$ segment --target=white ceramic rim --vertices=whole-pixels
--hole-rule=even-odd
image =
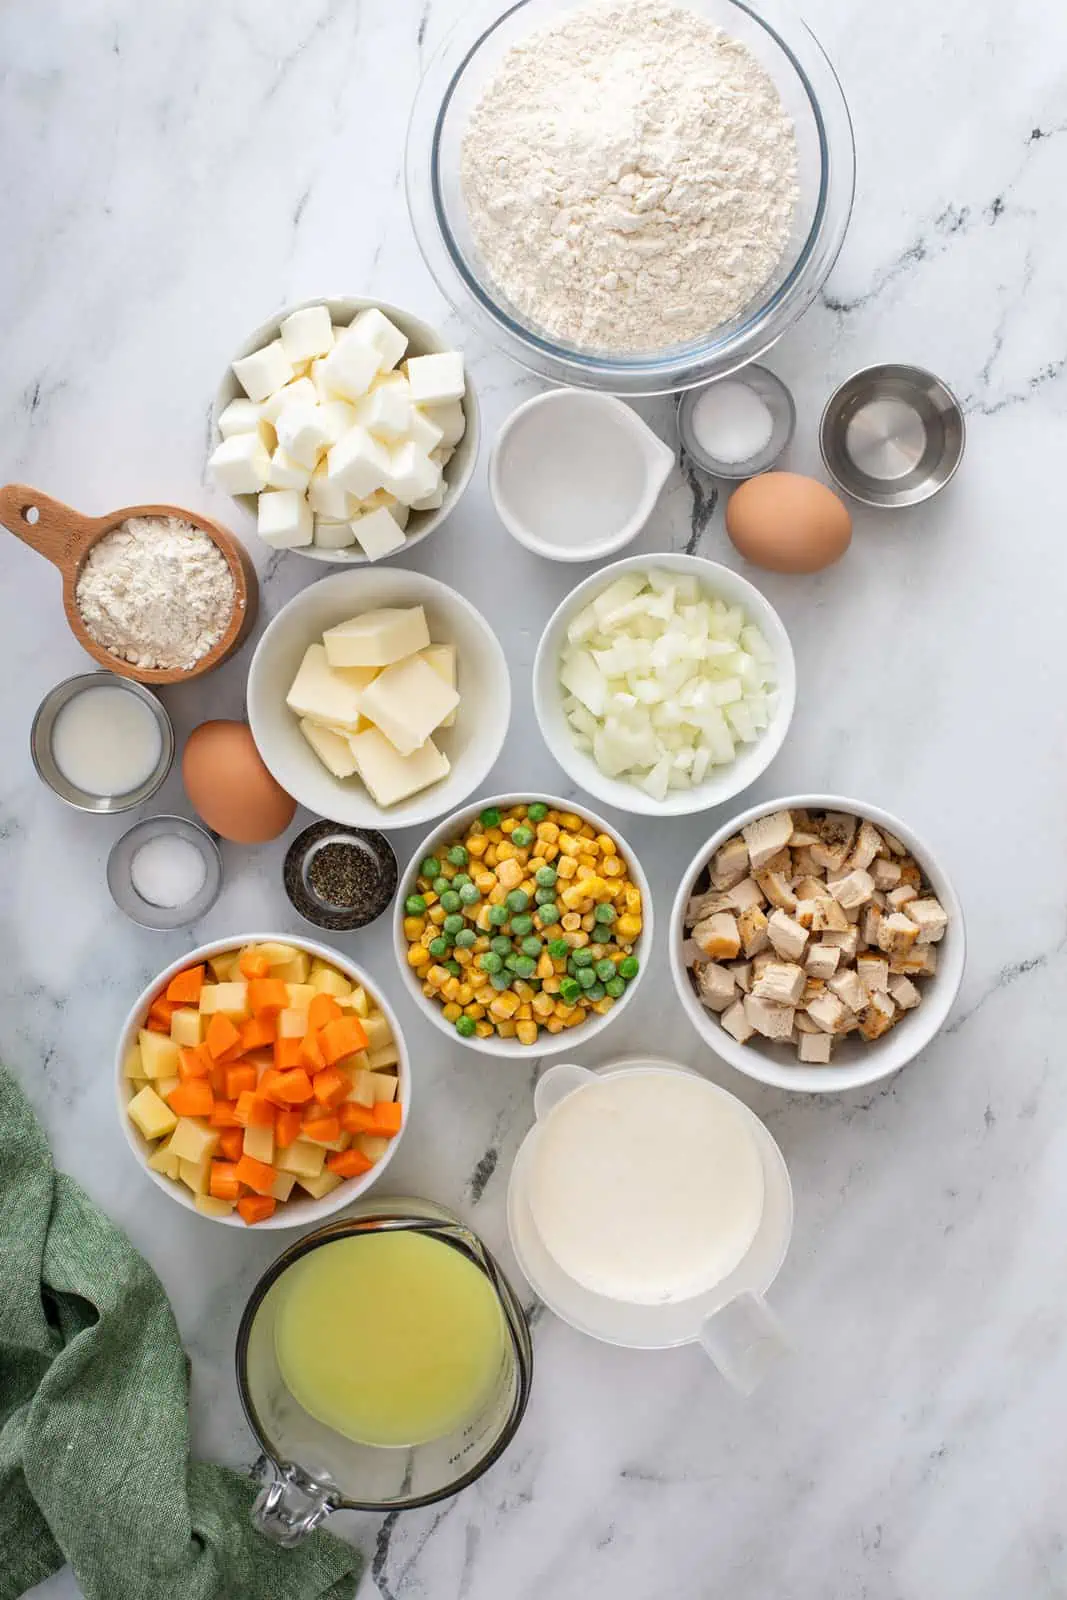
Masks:
[[[395,1014],[379,987],[361,967],[333,948],[302,936],[279,932],[255,932],[211,941],[188,952],[171,962],[140,994],[122,1024],[115,1059],[115,1086],[117,1115],[125,1140],[142,1171],[173,1201],[202,1221],[241,1229],[251,1233],[316,1226],[363,1195],[384,1174],[407,1128],[410,1114],[412,1076],[406,1042]],[[385,1156],[361,1177],[344,1181],[319,1201],[309,1196],[280,1204],[272,1217],[249,1227],[236,1212],[224,1217],[211,1217],[196,1209],[192,1192],[185,1186],[149,1169],[143,1141],[125,1111],[131,1097],[124,1071],[125,1056],[136,1036],[153,996],[179,972],[219,954],[264,942],[282,943],[334,964],[347,978],[365,988],[390,1025],[398,1052],[398,1095],[403,1111],[401,1130],[391,1141]]]
[[[796,698],[796,664],[789,635],[777,610],[755,585],[733,569],[700,556],[664,551],[627,557],[590,575],[568,594],[552,614],[542,634],[533,665],[533,702],[542,737],[555,760],[572,780],[601,803],[637,816],[674,817],[695,814],[719,807],[756,782],[781,749],[792,721]],[[557,706],[562,700],[555,664],[549,665],[549,649],[558,653],[567,621],[624,572],[652,568],[694,574],[704,587],[714,591],[717,584],[732,591],[774,652],[778,676],[778,704],[773,719],[751,750],[760,757],[738,782],[728,777],[741,763],[712,771],[723,775],[716,781],[707,780],[697,789],[671,791],[661,803],[635,785],[604,776],[591,757],[577,750],[560,711],[564,737],[558,737],[550,722],[549,694],[555,695]]]
[[[654,909],[650,885],[636,853],[617,828],[578,801],[569,801],[537,790],[488,795],[458,809],[441,821],[421,842],[400,875],[393,918],[394,951],[406,990],[423,1015],[453,1043],[486,1057],[536,1060],[580,1048],[620,1017],[646,973],[654,935]],[[403,934],[404,906],[407,896],[413,892],[418,865],[452,832],[460,832],[484,810],[493,806],[505,811],[515,804],[545,803],[549,808],[576,814],[615,840],[629,867],[631,879],[641,891],[643,928],[635,948],[640,964],[638,974],[608,1013],[554,1035],[542,1030],[535,1045],[526,1046],[513,1039],[463,1037],[443,1016],[441,1007],[422,994],[421,986],[407,960],[408,942]]]
[[[301,301],[276,312],[249,335],[234,353],[215,394],[211,415],[210,447],[212,451],[221,440],[217,419],[229,401],[246,396],[232,369],[232,364],[277,337],[282,321],[297,311],[324,304],[330,310],[331,319],[344,326],[363,309],[375,308],[397,323],[417,331],[429,354],[455,350],[435,328],[416,314],[377,298],[346,296],[320,296]],[[481,436],[479,407],[474,386],[465,360],[466,389],[463,401],[466,431],[455,452],[467,449],[454,479],[444,471],[448,491],[442,506],[433,512],[411,513],[426,520],[388,557],[400,556],[421,542],[440,525],[453,510],[470,483],[478,458]],[[310,546],[287,548],[276,553],[294,554],[321,564],[348,567],[378,565],[355,546],[356,554],[318,549]],[[239,495],[227,497],[254,518],[257,514],[256,495]]]
[[[874,1084],[894,1075],[923,1051],[942,1028],[956,999],[966,964],[966,932],[962,906],[953,884],[927,844],[903,821],[880,807],[845,795],[793,794],[757,804],[724,823],[697,852],[684,873],[671,910],[668,943],[671,973],[682,1007],[701,1039],[720,1057],[745,1076],[770,1086],[802,1093],[831,1095]],[[938,974],[923,983],[923,1002],[912,1014],[924,1023],[911,1043],[901,1049],[901,1036],[895,1030],[872,1044],[862,1061],[849,1065],[809,1066],[779,1055],[770,1056],[759,1046],[738,1044],[698,1002],[680,952],[684,941],[683,913],[697,878],[718,847],[750,822],[774,812],[787,809],[834,810],[864,818],[898,836],[918,862],[949,916],[949,928],[940,946]]]
[[[491,447],[488,465],[488,482],[495,511],[507,530],[518,543],[542,558],[561,563],[576,564],[601,560],[630,544],[649,520],[675,460],[674,453],[624,401],[610,394],[593,389],[555,387],[522,403],[512,411],[501,426]],[[632,429],[636,424],[648,431],[665,452],[661,471],[654,472],[650,464],[646,467],[644,492],[631,517],[619,533],[595,543],[581,545],[572,551],[542,540],[514,515],[508,506],[501,478],[500,459],[504,444],[516,425],[533,410],[558,403],[560,395],[569,398],[580,395],[585,403],[598,404],[618,415],[625,415],[625,426]]]

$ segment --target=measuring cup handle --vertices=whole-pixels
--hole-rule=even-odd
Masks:
[[[294,1546],[321,1524],[340,1502],[339,1493],[312,1479],[293,1463],[276,1464],[261,1456],[254,1470],[262,1485],[251,1511],[252,1522],[259,1532],[274,1543],[287,1548]]]
[[[534,1092],[534,1108],[536,1120],[541,1121],[555,1106],[572,1092],[588,1083],[597,1081],[596,1074],[587,1068],[571,1063],[562,1063],[551,1066],[538,1080]]]
[[[84,516],[73,508],[25,484],[8,484],[0,488],[0,523],[17,537],[61,569],[77,562],[95,525],[94,520]]]
[[[782,1325],[760,1295],[744,1291],[706,1319],[701,1327],[699,1342],[726,1381],[742,1395],[750,1395],[790,1351],[791,1347]]]

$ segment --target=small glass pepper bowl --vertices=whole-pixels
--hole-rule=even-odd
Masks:
[[[286,854],[283,870],[283,885],[294,908],[309,924],[333,931],[353,931],[370,924],[385,912],[395,895],[399,877],[397,859],[385,835],[376,830],[353,828],[323,820],[306,827],[293,841]],[[358,902],[331,899],[330,877],[337,877],[339,894],[346,882],[365,881],[366,888]],[[340,852],[351,852],[351,866],[347,871],[338,863]]]

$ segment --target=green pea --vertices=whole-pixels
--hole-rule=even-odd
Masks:
[[[555,885],[558,875],[556,869],[549,865],[539,868],[534,879],[541,889],[550,889]]]
[[[555,899],[555,892],[553,888],[541,887],[535,890],[534,897],[535,904],[540,905],[549,903]]]
[[[625,981],[621,978],[616,976],[608,981],[605,985],[605,993],[615,999],[620,998],[625,992],[626,986]]]
[[[493,988],[498,991],[502,992],[507,990],[511,987],[512,975],[506,971],[501,973],[492,975],[490,981]]]
[[[493,938],[490,942],[490,949],[504,959],[513,953],[512,943],[509,937],[500,935]]]
[[[577,981],[583,990],[589,991],[597,982],[594,972],[591,967],[580,967],[576,974]]]
[[[512,842],[518,849],[525,849],[533,842],[534,834],[532,829],[524,825],[520,825],[513,830],[511,837]]]
[[[636,977],[640,969],[639,962],[634,956],[626,956],[618,965],[617,971],[619,976],[629,982]]]
[[[422,860],[420,867],[420,875],[430,880],[436,879],[440,874],[440,861],[434,856],[428,856]]]
[[[559,994],[564,1003],[571,1007],[577,1001],[582,992],[580,984],[574,978],[568,977],[561,980]]]
[[[522,958],[517,952],[513,951],[504,959],[504,968],[510,972],[515,973],[517,969],[517,964]]]
[[[432,887],[434,892],[439,896],[449,891],[451,886],[450,880],[442,875],[438,875],[433,881]]]
[[[606,988],[603,983],[596,981],[585,990],[586,998],[594,1002],[598,1001],[604,998],[606,993]]]
[[[463,845],[457,844],[448,849],[447,856],[448,862],[453,866],[461,868],[466,866],[469,861],[469,853]]]
[[[474,1019],[466,1015],[462,1015],[456,1019],[455,1026],[457,1032],[461,1037],[468,1038],[474,1036],[476,1029],[476,1024]]]
[[[499,826],[501,819],[501,814],[498,808],[491,807],[483,810],[480,814],[480,821],[485,828],[493,828]]]
[[[450,914],[460,911],[462,904],[459,894],[450,889],[440,896],[440,903],[442,908],[445,912]]]
[[[531,916],[524,914],[518,914],[511,919],[511,928],[513,935],[520,938],[530,934],[533,928],[533,920]]]
[[[596,975],[599,981],[605,984],[616,976],[614,963],[609,959],[605,958],[595,962],[595,969]]]
[[[429,952],[435,959],[442,959],[448,955],[449,945],[448,941],[443,937],[437,936],[430,943],[428,947]]]
[[[550,941],[547,947],[548,954],[555,960],[567,959],[572,951],[567,939],[560,938]]]
[[[463,905],[468,906],[475,904],[480,900],[480,891],[473,883],[469,881],[459,889],[460,898]]]
[[[488,909],[488,920],[492,926],[500,927],[507,923],[509,915],[506,905],[500,904],[501,905],[493,904]]]
[[[451,881],[451,887],[457,891],[470,884],[472,880],[468,874],[464,872],[457,872],[453,877]]]
[[[588,947],[573,950],[572,958],[575,966],[580,969],[591,967],[593,963],[593,957],[591,952]]]
[[[520,979],[527,980],[535,975],[536,961],[526,954],[513,958],[514,965],[512,969]]]
[[[616,911],[612,905],[605,903],[601,903],[595,908],[594,913],[595,920],[600,923],[607,925],[612,924],[616,919]]]
[[[405,899],[405,911],[408,916],[417,917],[425,914],[427,907],[427,902],[422,894],[412,894]]]
[[[501,972],[503,965],[502,956],[491,950],[481,954],[478,958],[478,964],[483,970],[491,975],[497,974]]]
[[[470,948],[476,943],[477,935],[473,929],[464,927],[461,931],[456,934],[454,943],[457,948]]]
[[[465,925],[463,917],[459,913],[454,913],[446,916],[442,925],[443,931],[446,935],[454,936],[463,930]]]
[[[521,948],[524,955],[535,959],[539,958],[542,951],[542,941],[535,935],[530,935],[522,940]]]
[[[547,927],[557,924],[560,920],[560,914],[558,906],[553,902],[547,902],[539,907],[539,913],[542,926]]]
[[[530,898],[526,891],[519,889],[513,889],[508,894],[506,900],[507,908],[513,913],[526,912],[530,903]]]
[[[547,816],[548,808],[546,804],[540,802],[536,802],[529,805],[527,809],[527,816],[530,821],[536,823],[542,821]]]

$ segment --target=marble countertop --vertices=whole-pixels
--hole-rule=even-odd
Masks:
[[[784,617],[796,647],[800,702],[787,746],[744,802],[807,788],[849,793],[897,812],[935,844],[969,911],[970,967],[951,1023],[918,1063],[874,1092],[813,1100],[760,1089],[708,1056],[671,1000],[662,944],[623,1038],[607,1032],[589,1063],[644,1045],[700,1067],[764,1116],[787,1157],[797,1193],[796,1240],[772,1296],[798,1347],[794,1361],[748,1403],[730,1394],[695,1348],[651,1356],[596,1345],[545,1314],[535,1317],[536,1381],[528,1419],[506,1457],[465,1495],[423,1513],[337,1522],[369,1558],[362,1594],[387,1600],[584,1600],[585,1596],[819,1600],[1033,1600],[1067,1591],[1062,1509],[1067,1207],[1067,1083],[1058,1059],[1066,1020],[1063,672],[1054,648],[1067,606],[1062,494],[1067,309],[1061,249],[1067,223],[1067,15],[1050,0],[946,0],[872,8],[809,0],[804,10],[839,70],[855,117],[859,180],[852,232],[823,296],[769,359],[795,391],[800,422],[789,465],[817,472],[816,419],[832,386],[873,359],[916,360],[943,375],[966,401],[968,457],[952,489],[921,511],[857,515],[854,545],[840,566],[812,579],[758,578]],[[489,433],[537,384],[466,334],[424,272],[407,223],[401,169],[406,116],[420,66],[460,10],[460,0],[399,0],[389,7],[327,0],[188,0],[180,6],[40,0],[0,11],[3,256],[3,472],[94,512],[137,501],[184,502],[250,531],[203,479],[209,401],[229,350],[276,306],[323,292],[371,293],[409,306],[465,342]],[[216,1228],[178,1211],[136,1171],[115,1122],[110,1081],[113,1038],[132,997],[158,968],[195,942],[255,927],[298,931],[279,884],[285,840],[256,851],[226,846],[224,895],[204,923],[175,937],[141,933],[112,909],[103,878],[107,850],[128,822],[72,813],[37,784],[26,747],[33,708],[52,683],[87,664],[63,625],[56,573],[13,539],[0,539],[0,845],[4,906],[0,963],[0,1051],[32,1094],[62,1164],[125,1227],[167,1284],[191,1358],[195,1449],[240,1466],[254,1455],[231,1381],[234,1332],[246,1293],[281,1241]],[[489,1064],[448,1047],[402,998],[387,943],[376,930],[336,941],[371,969],[401,1010],[418,1071],[417,1107],[392,1177],[459,1210],[507,1260],[503,1205],[509,1162],[529,1122],[536,1065]],[[539,630],[576,575],[520,551],[492,515],[482,462],[468,498],[445,529],[410,558],[506,620],[516,712],[493,786],[562,789],[534,724],[528,679]],[[678,470],[641,542],[735,563],[711,487]],[[660,913],[717,813],[673,824],[617,819],[648,870]],[[164,694],[180,738],[206,716],[241,716],[249,649],[204,684]],[[300,559],[258,551],[265,618],[319,573]],[[151,809],[187,809],[175,775]],[[63,1573],[38,1593],[71,1600],[78,1587]],[[669,402],[640,407],[670,437]]]

